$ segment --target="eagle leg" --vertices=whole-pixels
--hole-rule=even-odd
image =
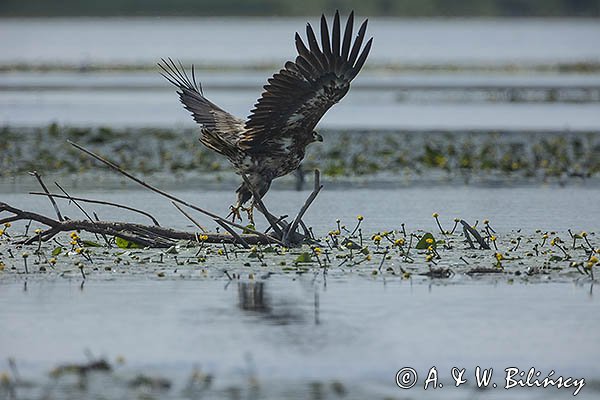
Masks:
[[[253,203],[249,206],[251,207],[246,208],[242,207],[242,211],[246,211],[249,222],[254,226],[255,226],[254,218],[253,217],[254,207],[254,203]]]
[[[249,221],[252,225],[256,225],[255,224],[253,216],[254,207],[253,203],[250,207],[245,207],[238,203],[237,207],[232,205],[230,207],[230,212],[226,218],[232,217],[230,221],[235,222],[236,220],[243,221],[241,214],[242,211],[247,213],[247,217]]]

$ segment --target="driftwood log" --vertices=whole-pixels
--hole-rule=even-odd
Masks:
[[[56,219],[34,212],[17,208],[6,203],[0,202],[0,224],[21,220],[35,221],[45,226],[44,230],[18,242],[24,244],[30,244],[40,241],[48,241],[60,232],[73,231],[85,231],[104,236],[106,242],[106,236],[119,237],[141,246],[162,248],[172,246],[179,240],[186,240],[201,243],[231,243],[247,248],[255,244],[277,244],[288,247],[297,246],[307,242],[312,243],[316,242],[310,231],[303,222],[302,218],[322,188],[319,171],[315,169],[315,184],[314,189],[291,223],[287,222],[287,216],[276,217],[270,213],[245,176],[243,178],[255,194],[253,201],[256,209],[264,215],[270,227],[264,233],[253,228],[235,223],[153,186],[132,175],[115,164],[75,143],[69,141],[71,145],[142,186],[169,199],[176,208],[202,232],[181,231],[160,226],[156,218],[147,212],[116,203],[70,196],[58,183],[54,183],[61,190],[62,194],[50,193],[39,174],[35,171],[31,173],[38,181],[44,192],[30,192],[30,194],[48,197],[56,213]],[[79,203],[91,203],[123,208],[146,216],[152,221],[152,225],[126,222],[102,221],[91,217]],[[85,214],[87,220],[71,220],[64,217],[60,211],[55,199],[69,200]],[[187,208],[208,216],[224,229],[227,233],[216,233],[208,232],[183,208]],[[300,227],[304,232],[297,232]]]

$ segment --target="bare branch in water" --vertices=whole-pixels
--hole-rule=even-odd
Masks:
[[[318,169],[315,169],[314,176],[314,188],[296,217],[293,221],[291,225],[287,228],[282,240],[284,243],[289,244],[289,239],[291,234],[294,234],[303,216],[319,193],[323,187],[320,183],[320,173]]]
[[[463,226],[463,230],[471,248],[475,248],[472,241],[469,236],[469,233],[474,237],[480,246],[481,249],[485,249],[488,250],[491,248],[489,246],[482,237],[476,229],[475,229],[465,221],[464,220],[460,220],[460,222]]]
[[[63,195],[50,193],[50,197],[51,196],[55,198],[64,199],[75,200],[81,202],[85,202],[95,204],[110,206],[124,209],[138,213],[143,215],[151,219],[155,226],[160,226],[157,220],[150,213],[131,207],[112,202],[97,200],[71,196],[67,196]],[[37,192],[29,192],[29,194],[34,195],[46,195],[45,193]]]
[[[201,225],[192,217],[180,207],[177,203],[173,202],[171,202],[175,208],[179,211],[198,228],[204,233],[205,233],[208,231]]]
[[[59,221],[63,221],[64,219],[60,212],[60,211],[54,199],[50,194],[40,175],[39,175],[37,171],[33,171],[29,173],[35,177],[38,181],[43,190],[48,197],[54,209],[56,214]]]
[[[47,226],[46,230],[22,241],[21,244],[31,244],[38,240],[47,241],[51,239],[58,233],[78,230],[82,230],[92,233],[104,234],[112,236],[117,236],[137,244],[147,247],[158,247],[162,248],[172,246],[176,240],[185,240],[196,241],[196,233],[181,231],[169,228],[131,223],[104,221],[70,220],[60,221],[32,212],[21,210],[0,201],[0,213],[7,212],[13,215],[0,221],[32,220]],[[207,233],[207,243],[238,243],[237,238],[229,234]],[[271,237],[266,238],[252,234],[239,235],[247,244],[268,244],[274,242]]]

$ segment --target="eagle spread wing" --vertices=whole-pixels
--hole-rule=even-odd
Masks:
[[[295,41],[298,54],[294,62],[288,61],[283,69],[270,78],[261,97],[257,102],[245,124],[245,129],[239,141],[239,147],[251,154],[276,154],[281,152],[287,139],[291,138],[301,143],[310,141],[307,137],[311,136],[314,128],[323,115],[348,92],[350,83],[356,76],[364,64],[371,48],[372,37],[360,51],[365,37],[367,19],[362,24],[352,45],[353,12],[349,15],[342,39],[339,12],[335,13],[331,38],[325,16],[321,16],[321,48],[318,43],[313,29],[309,23],[306,28],[308,48],[296,32]]]
[[[251,184],[261,197],[267,192],[273,179],[284,175],[297,169],[304,156],[306,146],[315,140],[313,130],[326,111],[346,95],[351,83],[363,66],[371,48],[372,38],[363,46],[367,25],[367,19],[362,23],[353,42],[354,12],[349,15],[342,38],[339,12],[335,13],[331,34],[325,16],[321,16],[321,47],[310,24],[306,27],[308,48],[296,32],[295,41],[298,54],[294,62],[288,60],[283,69],[270,78],[247,121],[236,118],[205,98],[201,86],[196,82],[193,66],[190,78],[181,64],[177,65],[170,59],[158,63],[166,79],[178,88],[178,93],[185,108],[191,112],[195,121],[202,125],[201,141],[208,147],[228,157],[238,172],[247,174]],[[252,197],[254,192],[244,182],[238,189],[238,208]]]
[[[191,112],[194,120],[202,126],[203,135],[202,140],[209,139],[220,139],[224,142],[217,145],[222,145],[235,146],[244,128],[244,121],[236,117],[225,111],[204,97],[203,91],[201,85],[196,81],[194,67],[192,66],[190,79],[181,63],[177,66],[173,60],[169,58],[168,60],[162,59],[162,63],[157,64],[163,71],[161,74],[172,84],[179,89],[178,93],[184,108]],[[223,153],[218,147],[216,151]]]

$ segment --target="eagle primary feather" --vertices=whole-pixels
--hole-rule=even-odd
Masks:
[[[354,14],[350,12],[342,38],[339,12],[335,12],[331,34],[324,14],[320,21],[321,47],[311,25],[306,26],[307,46],[298,33],[295,34],[295,43],[298,54],[294,61],[286,62],[283,69],[272,75],[246,121],[236,118],[205,98],[201,87],[196,81],[193,66],[190,78],[181,64],[177,65],[170,58],[159,63],[166,79],[178,88],[179,97],[185,108],[192,113],[194,120],[201,125],[201,141],[209,148],[229,158],[238,173],[244,173],[262,198],[268,190],[272,180],[296,170],[304,157],[306,146],[320,137],[313,131],[319,121],[330,108],[344,97],[350,88],[350,84],[364,65],[372,45],[372,38],[363,46],[367,25],[367,19],[362,23],[352,44]],[[243,183],[237,190],[239,207],[252,197],[251,190]]]

